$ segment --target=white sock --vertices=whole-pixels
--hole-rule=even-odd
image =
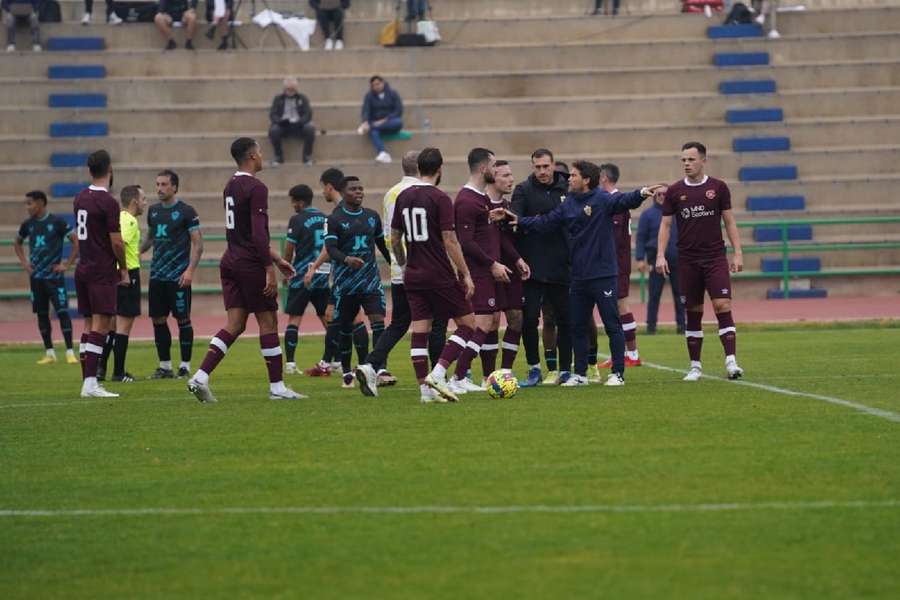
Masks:
[[[83,382],[83,389],[91,390],[98,386],[98,382],[96,377],[86,377]]]
[[[532,364],[534,365],[529,365],[529,369],[541,368],[539,367],[542,365],[538,364]]]
[[[50,349],[46,349],[46,356],[54,358],[56,358],[56,356],[55,349],[51,348]]]
[[[181,361],[180,366],[180,368],[183,368],[188,370],[189,372],[190,368],[190,363],[186,361]]]
[[[430,396],[432,392],[430,387],[425,384],[420,384],[420,394],[424,396]]]
[[[736,363],[736,356],[734,355],[727,355],[725,358],[725,363],[726,365]]]
[[[626,355],[629,359],[636,360],[640,357],[639,356],[638,350],[633,350],[635,351],[626,351]]]
[[[201,369],[196,372],[192,378],[194,381],[203,385],[208,384],[209,378],[209,374]]]
[[[692,369],[696,368],[697,369],[702,370],[701,362],[699,361],[694,361],[692,360],[690,364],[690,365]]]
[[[66,352],[66,356],[69,357],[69,356],[74,357],[74,353],[73,349],[67,349]]]
[[[433,377],[439,380],[445,380],[447,371],[445,367],[440,364],[436,364],[431,373]]]
[[[270,392],[276,393],[281,392],[285,390],[285,385],[283,380],[276,382],[270,382]]]
[[[287,366],[296,367],[296,363],[294,362],[287,362],[286,364]]]
[[[160,361],[159,366],[162,369],[168,370],[172,370],[172,365],[171,361]]]

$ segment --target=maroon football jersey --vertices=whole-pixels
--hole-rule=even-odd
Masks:
[[[631,230],[631,214],[629,210],[625,212],[614,214],[612,218],[613,226],[613,233],[617,255],[617,260],[620,272],[626,270],[630,272],[631,258],[631,243],[632,239]]]
[[[73,204],[76,221],[75,229],[79,243],[79,259],[75,274],[81,280],[88,283],[117,283],[120,279],[115,256],[109,234],[120,231],[120,209],[118,201],[105,189],[91,185],[76,196]]]
[[[493,278],[489,267],[500,260],[501,248],[500,229],[489,221],[489,197],[469,187],[463,187],[457,195],[454,206],[457,233],[472,278]]]
[[[401,193],[397,198],[390,229],[402,231],[405,239],[407,260],[404,270],[404,284],[407,289],[413,290],[446,288],[457,284],[457,277],[447,254],[442,231],[454,231],[454,212],[452,202],[448,195],[432,185],[414,185]]]
[[[674,183],[668,187],[662,207],[663,215],[673,215],[676,220],[678,235],[677,246],[680,258],[689,259],[703,259],[722,256],[725,247],[721,229],[722,211],[731,209],[730,191],[725,182],[706,176],[701,184],[690,184],[684,179]]]
[[[223,263],[235,268],[267,267],[272,263],[269,247],[270,240],[267,211],[268,188],[258,179],[249,173],[237,172],[231,177],[223,192],[225,212],[227,248],[222,259]]]
[[[515,246],[516,235],[515,229],[507,224],[506,221],[498,221],[492,225],[498,228],[500,236],[501,259],[500,262],[514,271],[510,278],[517,278],[518,276],[515,266],[517,262],[521,257],[518,252]],[[489,209],[504,208],[511,211],[511,203],[509,197],[503,197],[497,202],[490,200]]]

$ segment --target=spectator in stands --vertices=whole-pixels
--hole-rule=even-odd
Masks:
[[[370,79],[370,90],[365,96],[362,108],[362,122],[357,131],[360,135],[368,134],[377,152],[375,160],[382,163],[389,163],[393,160],[386,150],[381,135],[399,132],[402,128],[402,120],[403,106],[401,96],[390,87],[380,75],[373,75]]]
[[[658,252],[657,243],[658,232],[662,218],[662,203],[665,195],[657,194],[652,205],[642,212],[639,221],[635,247],[635,256],[638,270],[644,273],[649,273],[649,295],[647,307],[647,326],[646,333],[651,335],[656,333],[659,304],[666,277],[654,269]],[[678,256],[676,243],[677,235],[672,233],[665,251],[665,256],[670,266],[669,279],[674,302],[675,318],[678,333],[683,333],[685,329],[685,312],[677,277],[677,262]],[[673,219],[673,231],[677,227]]]
[[[227,29],[233,10],[233,0],[208,0],[206,7],[206,19],[210,26],[205,34],[208,40],[213,40],[217,29],[220,33],[221,41],[216,50],[227,50],[229,41],[229,34]]]
[[[189,50],[195,50],[192,41],[196,27],[196,12],[197,0],[160,0],[157,14],[153,20],[160,33],[167,41],[165,50],[172,50],[176,48],[173,25],[177,22],[181,22],[185,30],[185,48]]]
[[[418,21],[426,19],[427,14],[430,8],[428,0],[407,0],[407,10],[406,21]]]
[[[0,7],[2,10],[3,22],[7,29],[7,52],[13,52],[16,50],[15,39],[17,16],[27,17],[30,26],[32,38],[32,50],[39,53],[42,49],[40,41],[40,36],[38,12],[39,8],[39,0],[1,0]]]
[[[765,26],[768,21],[767,34],[770,39],[779,39],[780,35],[776,28],[776,17],[778,5],[778,0],[762,0],[757,2],[753,2],[754,7],[758,13],[758,15],[755,20],[760,25]]]
[[[310,6],[316,11],[316,18],[322,30],[325,41],[324,49],[327,51],[333,50],[342,50],[344,46],[343,38],[344,10],[349,8],[350,0],[309,0]]]
[[[618,14],[620,4],[620,0],[610,0],[604,13],[603,8],[604,0],[595,0],[594,4],[595,4],[592,14],[597,15],[604,14],[609,15],[609,8],[611,3],[612,11],[612,15],[614,16]]]
[[[114,0],[105,0],[106,4],[106,20],[109,25],[118,25],[124,22],[114,11]],[[81,21],[82,25],[86,26],[90,24],[92,17],[92,12],[94,0],[84,0],[84,14]]]
[[[283,138],[287,136],[296,136],[303,139],[303,161],[307,166],[312,165],[312,154],[316,133],[316,129],[312,121],[312,109],[307,96],[298,92],[298,82],[296,78],[289,77],[284,80],[284,92],[274,97],[269,114],[270,122],[269,137],[274,150],[274,159],[271,166],[277,167],[284,163]]]

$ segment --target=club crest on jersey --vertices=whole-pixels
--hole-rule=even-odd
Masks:
[[[686,207],[681,210],[681,214],[682,218],[686,219],[690,218],[691,214],[690,209]]]
[[[47,231],[50,233],[52,233],[54,229],[54,228],[53,224],[49,224],[47,227]]]
[[[369,217],[368,220],[368,224],[370,227],[374,227],[376,223],[376,221],[374,217]]]
[[[590,217],[592,213],[592,209],[590,205],[586,205],[583,209],[586,216]]]
[[[171,213],[171,217],[172,221],[177,221],[180,215],[180,212],[178,211],[174,211]]]
[[[488,300],[488,304],[490,307],[494,307],[496,303],[496,302],[495,298],[489,298]]]
[[[715,199],[716,195],[716,191],[714,189],[710,189],[705,192],[705,196],[708,200],[712,200]]]

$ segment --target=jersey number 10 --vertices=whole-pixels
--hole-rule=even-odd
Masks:
[[[406,207],[402,212],[406,228],[406,234],[407,242],[427,242],[429,236],[428,231],[426,210],[421,207],[416,207],[412,208]]]

